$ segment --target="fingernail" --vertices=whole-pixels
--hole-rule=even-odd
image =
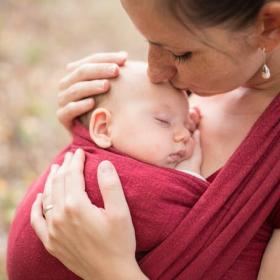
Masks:
[[[100,89],[104,89],[108,83],[109,82],[105,80],[101,80],[97,82],[99,83],[97,85]]]
[[[108,71],[112,74],[116,74],[118,69],[119,68],[115,65],[112,65],[108,66]]]
[[[94,103],[94,99],[92,98],[87,98],[80,101],[84,103],[84,105],[89,105],[90,103],[90,105]]]
[[[99,165],[99,170],[103,173],[105,174],[112,173],[113,169],[113,167],[110,161],[102,161]]]
[[[103,80],[102,83],[102,88],[104,89],[108,88],[109,84],[109,81],[107,80]]]
[[[78,154],[79,153],[83,153],[83,150],[80,148],[78,148],[75,153]]]

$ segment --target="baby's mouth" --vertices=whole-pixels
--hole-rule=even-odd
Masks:
[[[170,154],[168,157],[168,163],[178,163],[182,161],[186,156],[186,152],[185,150],[181,150],[175,153]]]

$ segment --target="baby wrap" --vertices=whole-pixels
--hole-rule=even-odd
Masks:
[[[136,232],[137,246],[136,257],[144,273],[151,279],[189,279],[193,280],[204,279],[241,279],[252,280],[256,278],[261,257],[272,231],[272,226],[265,223],[280,198],[280,157],[280,96],[278,96],[261,116],[243,142],[214,180],[210,183],[178,171],[154,166],[140,162],[114,150],[105,150],[97,148],[90,139],[87,129],[77,122],[73,129],[73,142],[53,162],[61,163],[66,152],[82,147],[86,153],[85,175],[86,189],[90,198],[96,205],[102,208],[103,204],[97,183],[96,172],[99,162],[105,159],[110,160],[115,166],[120,176],[130,209]],[[42,192],[49,169],[31,187],[18,208],[9,236],[7,266],[10,280],[47,279],[79,279],[56,259],[48,254],[30,226],[30,210],[37,193]],[[246,263],[238,263],[250,245],[258,250],[254,254],[256,262]]]

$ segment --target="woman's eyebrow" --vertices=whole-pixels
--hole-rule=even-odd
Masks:
[[[155,42],[148,40],[147,41],[147,42],[153,45],[160,47],[170,47],[168,46],[167,45],[156,42]]]
[[[171,49],[174,50],[178,49],[177,47],[173,46],[173,47],[166,44],[162,44],[162,43],[155,42],[148,40],[146,40],[149,44],[165,49],[170,51]]]

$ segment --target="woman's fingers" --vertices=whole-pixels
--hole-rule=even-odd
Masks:
[[[77,202],[78,201],[80,197],[84,197],[88,198],[88,197],[85,192],[84,166],[85,164],[85,154],[83,150],[81,149],[77,149],[74,154],[70,163],[67,177],[65,179],[65,200],[71,204],[71,200],[73,202],[74,198]]]
[[[61,80],[59,85],[60,91],[58,98],[59,107],[57,114],[59,120],[67,129],[71,128],[73,120],[77,117],[89,111],[94,108],[94,95],[105,93],[111,88],[108,79],[116,78],[119,74],[119,66],[123,66],[127,58],[127,54],[123,51],[118,53],[98,53],[72,63],[67,66],[68,74]]]
[[[125,62],[127,58],[127,53],[125,52],[118,52],[114,53],[98,53],[94,54],[82,59],[68,64],[67,66],[67,70],[72,71],[76,68],[83,64],[88,63],[114,63],[120,66],[124,65]]]
[[[55,164],[51,166],[50,172],[46,181],[44,191],[42,195],[42,203],[43,209],[46,209],[52,205],[53,205],[52,196],[52,185],[54,177],[56,173],[59,168],[59,166]]]
[[[199,108],[197,107],[192,107],[191,109],[190,107],[189,114],[189,128],[191,132],[194,132],[199,126],[201,119],[201,113]]]
[[[59,213],[64,206],[64,199],[60,199],[65,196],[65,183],[66,179],[69,175],[70,172],[69,169],[73,155],[73,154],[69,152],[65,154],[64,160],[62,164],[54,175],[53,179],[51,181],[51,189],[52,205],[53,203],[55,209],[53,210],[57,213]]]
[[[64,106],[69,103],[71,102],[80,100],[90,96],[92,96],[103,93],[107,92],[110,88],[110,84],[108,80],[92,80],[94,81],[90,81],[78,82],[71,86],[65,90],[61,91],[58,96],[58,103],[60,107]]]
[[[42,194],[38,194],[35,201],[34,202],[31,209],[31,214],[30,219],[32,228],[34,229],[37,235],[41,241],[45,244],[47,243],[48,235],[48,228],[46,222],[46,221],[43,216],[42,209]]]
[[[201,112],[199,108],[197,107],[194,107],[190,108],[190,117],[194,123],[198,126],[200,122],[201,118]]]
[[[103,79],[113,78],[118,76],[119,72],[119,68],[117,64],[107,63],[85,63],[83,64],[82,64],[69,74],[61,80],[59,86],[60,90],[64,90],[66,89],[77,82],[94,80]]]
[[[107,161],[102,161],[98,167],[97,176],[99,187],[101,192],[105,207],[106,212],[111,216],[119,215],[120,217],[124,216],[125,217],[128,215],[129,211],[128,207],[123,190],[119,177],[114,167],[111,162]]]
[[[94,108],[95,103],[93,98],[88,98],[78,101],[69,103],[63,107],[62,107],[57,110],[57,117],[62,124],[67,128],[70,129],[73,123],[72,123],[74,119],[83,114],[88,112]]]
[[[61,166],[56,164],[52,165],[51,170],[46,181],[43,196],[43,211],[46,218],[49,219],[52,215],[54,210],[57,212],[64,207],[64,200],[60,200],[64,195],[64,190],[65,178],[67,174],[68,167],[71,161],[72,153],[67,152],[65,155],[64,160]]]

